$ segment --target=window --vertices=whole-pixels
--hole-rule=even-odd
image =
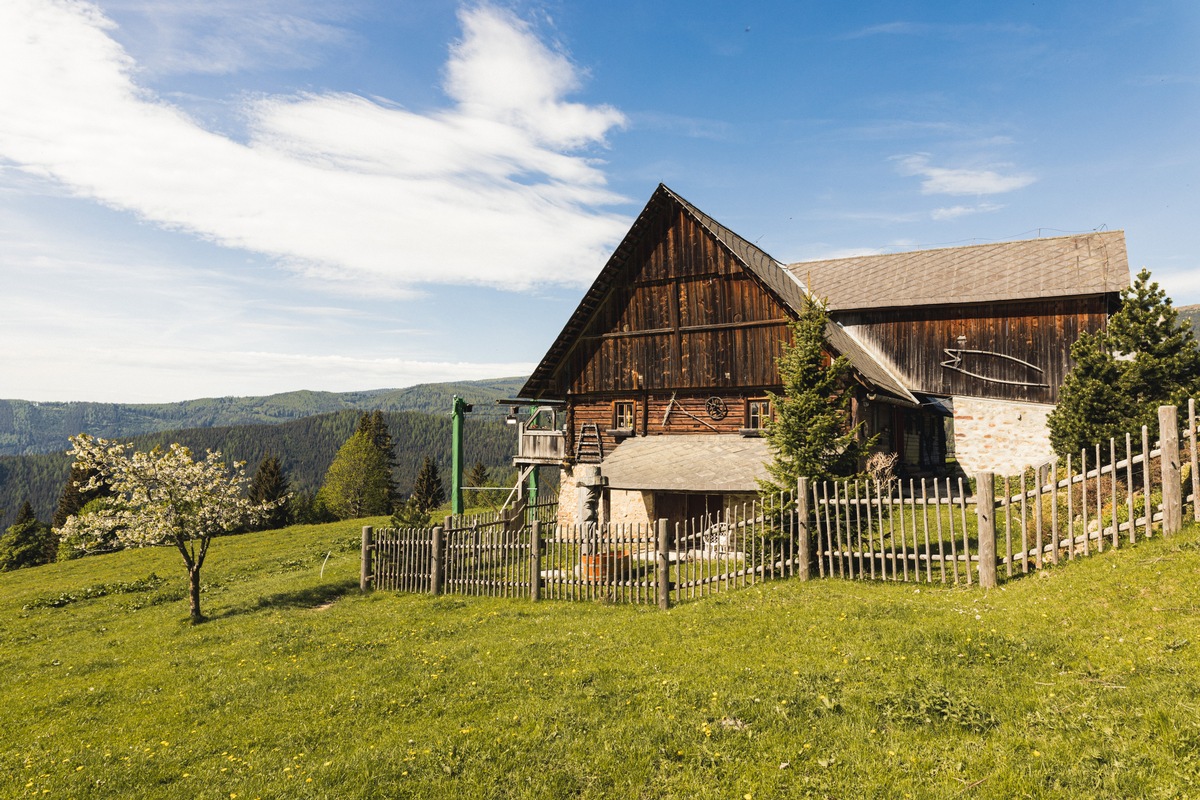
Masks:
[[[751,430],[761,430],[765,428],[767,423],[771,418],[771,408],[769,399],[753,399],[748,401],[747,410],[747,428]]]
[[[632,430],[635,426],[635,405],[634,401],[616,401],[613,405],[613,428],[617,430]]]

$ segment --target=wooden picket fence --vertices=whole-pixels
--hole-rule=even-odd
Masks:
[[[664,519],[651,524],[560,525],[543,521],[552,515],[541,506],[528,524],[511,522],[500,515],[446,518],[445,525],[430,529],[363,528],[361,588],[365,589],[564,600],[587,600],[664,606],[763,581],[793,576],[808,559],[803,525],[799,523],[794,493],[783,493],[670,528]]]
[[[1009,579],[1067,560],[1137,543],[1141,539],[1179,531],[1185,507],[1200,521],[1196,500],[1200,481],[1197,465],[1197,425],[1194,400],[1188,400],[1186,425],[1181,432],[1175,406],[1159,408],[1160,438],[1152,447],[1149,430],[1107,442],[1031,473],[997,479],[991,472],[977,475],[974,496],[969,496],[963,481],[899,482],[887,486],[867,481],[845,481],[801,487],[811,506],[817,571],[821,577],[994,586],[1000,578]],[[1183,493],[1180,435],[1186,440],[1190,493]]]
[[[990,587],[1061,562],[1134,544],[1140,539],[1178,532],[1186,508],[1200,522],[1196,402],[1189,400],[1182,430],[1174,405],[1159,408],[1160,437],[1153,445],[1147,429],[1029,473],[999,478],[988,472],[976,476],[974,494],[963,479],[882,483],[858,480],[815,484],[801,478],[795,492],[782,493],[669,528],[665,520],[639,525],[557,525],[555,503],[544,500],[513,519],[501,514],[446,518],[444,525],[429,529],[363,529],[361,589],[544,599],[601,601],[668,606],[720,592],[778,578],[839,578]],[[1182,484],[1181,453],[1187,458],[1190,494]]]

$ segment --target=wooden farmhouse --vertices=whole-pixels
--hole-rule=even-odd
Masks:
[[[721,510],[754,494],[772,454],[760,433],[772,414],[769,392],[783,392],[776,363],[806,294],[825,301],[831,315],[825,339],[829,353],[848,357],[853,369],[853,414],[887,451],[898,453],[901,476],[943,476],[948,470],[1014,472],[1050,458],[1046,420],[1072,362],[1069,349],[1080,333],[1104,327],[1130,277],[1122,231],[790,264],[782,264],[660,184],[520,393],[537,411],[522,425],[517,465],[560,468],[560,521],[573,522],[581,515],[580,495],[598,498],[598,518],[615,522],[680,521]]]

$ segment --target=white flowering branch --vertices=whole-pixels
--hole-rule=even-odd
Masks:
[[[94,470],[92,477],[79,487],[82,492],[105,487],[112,495],[94,512],[70,517],[60,530],[62,538],[75,537],[84,549],[113,536],[128,548],[172,544],[181,552],[191,583],[191,612],[194,623],[202,620],[199,603],[199,577],[212,537],[247,526],[285,502],[287,498],[255,505],[245,497],[244,461],[227,467],[220,452],[208,451],[204,459],[195,461],[189,449],[176,443],[165,450],[157,448],[149,452],[134,451],[133,446],[81,434],[70,439],[73,446],[69,452],[78,468]]]

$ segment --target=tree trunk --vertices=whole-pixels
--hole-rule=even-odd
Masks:
[[[194,625],[203,622],[204,618],[201,612],[200,605],[200,568],[198,564],[189,570],[190,596],[190,605],[191,623]]]

